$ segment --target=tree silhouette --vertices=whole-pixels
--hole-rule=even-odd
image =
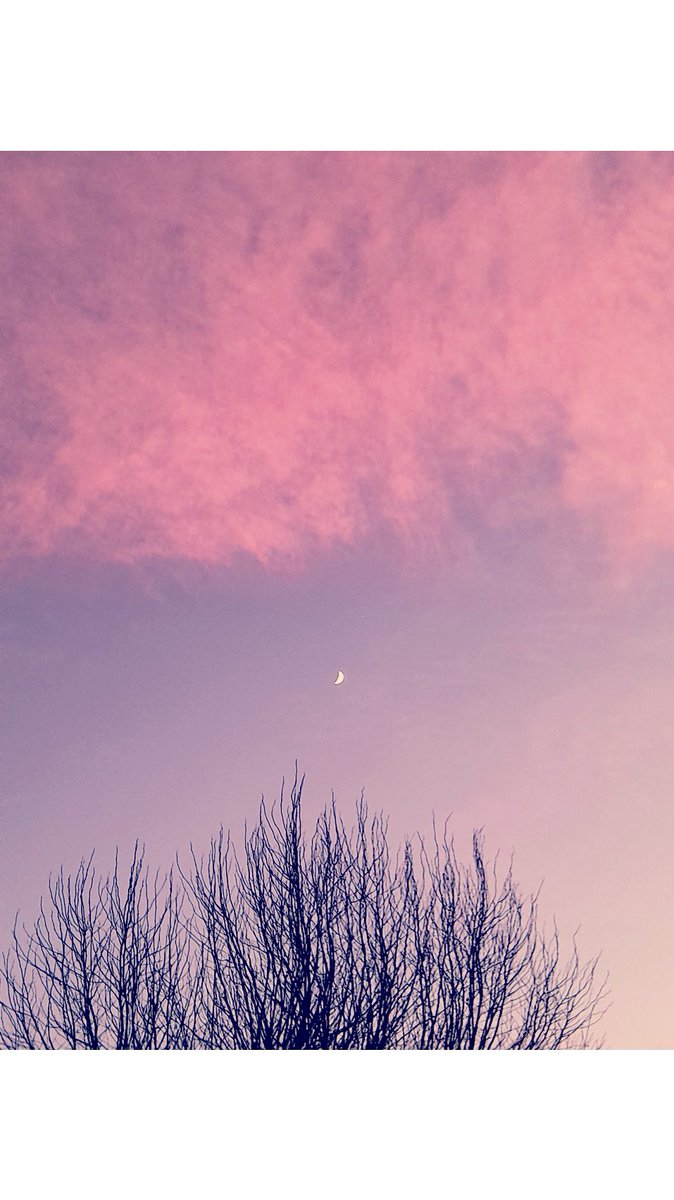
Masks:
[[[522,900],[509,871],[502,880],[485,862],[481,834],[474,833],[470,864],[459,865],[452,841],[434,834],[430,850],[418,837],[391,856],[385,821],[358,803],[354,828],[348,830],[333,804],[324,809],[307,839],[302,826],[302,783],[296,779],[290,796],[269,807],[263,799],[255,828],[245,831],[241,851],[222,830],[203,859],[195,856],[162,879],[149,874],[137,844],[123,883],[117,858],[110,878],[98,879],[91,858],[71,877],[58,873],[32,930],[15,926],[12,945],[0,968],[0,1041],[5,1048],[234,1049],[530,1049],[590,1046],[605,995],[605,985],[597,979],[597,959],[581,964],[575,946],[568,961],[562,961],[556,928],[549,939],[538,928],[536,895]]]
[[[81,864],[73,878],[61,872],[49,882],[49,905],[41,901],[40,915],[32,930],[19,930],[15,922],[12,947],[0,967],[1,1036],[4,1047],[98,1049],[188,1048],[195,1045],[191,1005],[195,992],[188,920],[183,920],[181,891],[176,891],[172,872],[161,883],[144,868],[143,855],[136,843],[128,875],[122,886],[117,857],[111,877],[97,881],[92,858]]]

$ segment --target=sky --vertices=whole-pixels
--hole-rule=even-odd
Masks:
[[[102,866],[138,835],[157,864],[208,839],[221,823],[236,831],[300,764],[310,814],[334,795],[346,816],[363,790],[371,808],[389,813],[394,840],[450,815],[459,848],[482,826],[489,854],[514,855],[514,875],[526,892],[543,883],[541,911],[609,971],[612,1005],[603,1025],[609,1047],[674,1047],[672,871],[674,761],[674,156],[662,153],[105,153],[0,155],[0,720],[2,935],[6,942],[15,910],[32,916],[51,869],[75,866],[94,846]]]

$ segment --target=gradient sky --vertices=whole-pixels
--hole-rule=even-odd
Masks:
[[[114,848],[140,835],[158,863],[224,825],[237,828],[300,762],[311,812],[335,794],[347,814],[363,787],[371,807],[387,810],[396,839],[450,813],[461,850],[474,826],[484,826],[488,851],[515,855],[515,876],[527,891],[545,880],[541,908],[611,971],[612,1006],[603,1026],[611,1047],[674,1047],[674,973],[671,865],[674,825],[674,157],[666,153],[1,154],[0,159],[0,611],[3,942],[16,907],[31,916],[50,870],[96,847],[104,866]]]

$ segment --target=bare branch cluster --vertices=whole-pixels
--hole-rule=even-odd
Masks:
[[[595,962],[581,963],[576,948],[564,962],[556,929],[549,939],[538,929],[537,897],[520,898],[509,870],[503,880],[485,863],[481,835],[474,835],[470,865],[459,865],[451,839],[435,836],[431,847],[408,841],[392,859],[383,818],[369,815],[361,799],[353,829],[347,829],[332,804],[323,811],[308,839],[302,828],[302,783],[296,780],[289,799],[268,807],[263,800],[256,826],[245,834],[240,853],[222,830],[206,855],[160,878],[149,873],[137,844],[123,881],[117,858],[111,876],[98,879],[91,858],[73,876],[56,875],[33,929],[14,927],[13,942],[0,967],[0,1042],[5,1048],[234,1049],[533,1049],[589,1046],[606,995]]]

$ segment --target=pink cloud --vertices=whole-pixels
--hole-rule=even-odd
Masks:
[[[356,543],[386,527],[411,546],[466,540],[465,513],[489,528],[535,513],[570,513],[601,538],[609,560],[623,565],[674,542],[674,345],[670,334],[674,299],[674,165],[670,155],[254,154],[3,155],[5,195],[0,234],[4,470],[0,487],[0,557],[75,554],[125,563],[156,555],[227,564],[241,550],[270,565],[299,562],[336,543]]]

